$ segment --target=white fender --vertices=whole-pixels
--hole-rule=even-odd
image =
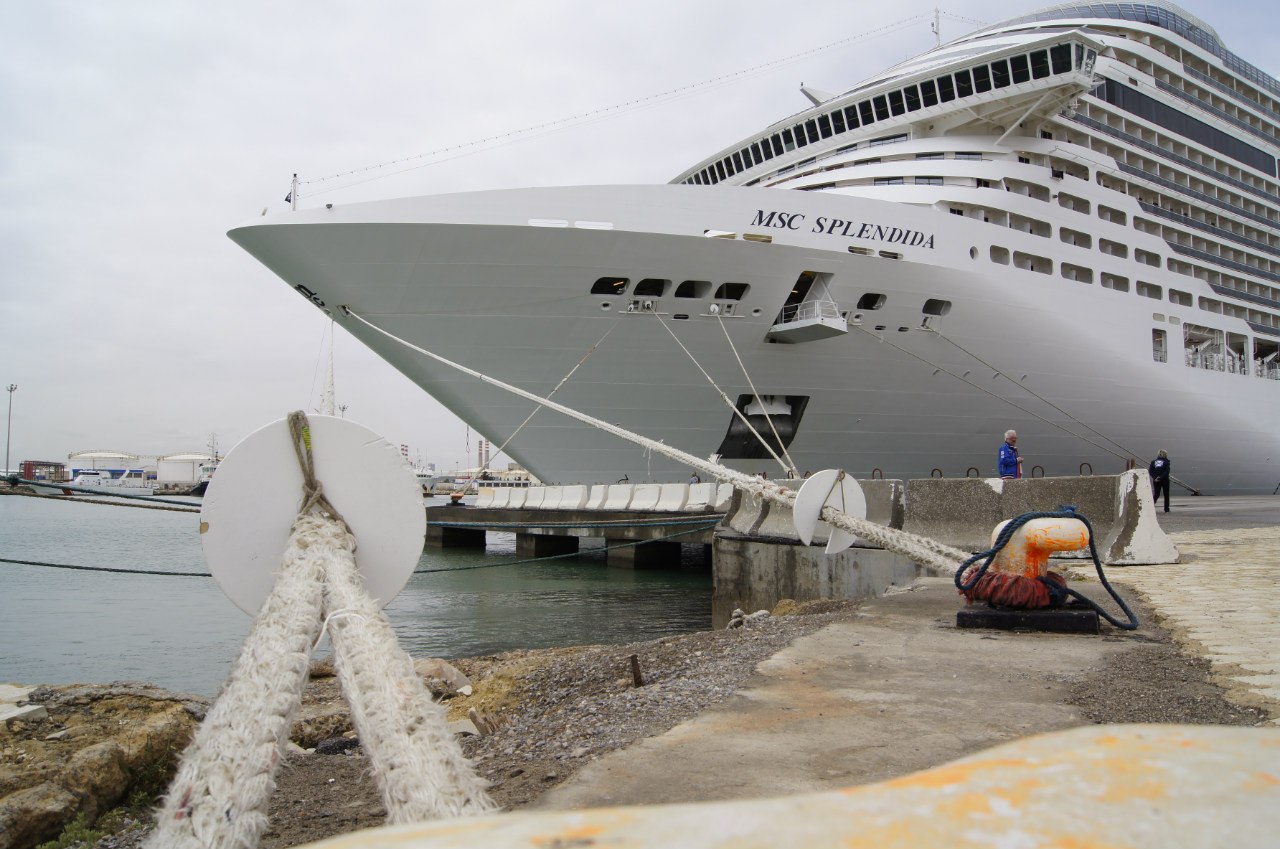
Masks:
[[[857,519],[866,519],[866,499],[857,481],[840,470],[825,470],[815,473],[805,480],[797,494],[792,511],[798,537],[806,546],[811,543],[822,509],[829,506]],[[853,544],[857,537],[839,528],[832,527],[825,551],[830,554],[845,550]]]

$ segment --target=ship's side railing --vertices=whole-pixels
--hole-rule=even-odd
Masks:
[[[778,324],[790,323],[796,321],[813,320],[822,318],[839,319],[840,313],[838,305],[831,301],[821,300],[809,301],[784,307],[779,315]]]

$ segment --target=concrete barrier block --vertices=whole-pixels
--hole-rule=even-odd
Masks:
[[[757,536],[762,525],[768,516],[771,505],[756,494],[745,490],[733,489],[723,524],[740,534],[747,536]]]
[[[577,510],[586,507],[591,489],[584,485],[572,485],[570,486],[564,486],[560,503],[560,509],[568,509]]]
[[[656,510],[661,494],[661,484],[636,484],[628,509],[635,510]]]
[[[1101,561],[1104,565],[1145,564],[1178,562],[1177,549],[1157,524],[1147,470],[1137,469],[1124,474],[1011,480],[945,479],[914,480],[906,483],[904,530],[974,553],[990,548],[992,531],[999,522],[1030,512],[1052,512],[1070,504],[1090,522]],[[1087,549],[1072,556],[1088,558]]]
[[[682,509],[687,512],[694,512],[709,509],[714,496],[716,487],[716,483],[698,483],[689,486],[687,499]]]
[[[1096,545],[1112,533],[1117,516],[1117,475],[1031,478],[1004,481],[1002,500],[1002,519],[1009,519],[1028,512],[1054,511],[1068,505],[1076,507],[1077,512],[1087,518],[1094,530]],[[1089,557],[1086,549],[1078,556]]]
[[[496,488],[492,490],[493,494],[490,503],[487,505],[494,508],[504,508],[509,505],[511,496],[512,489],[507,486],[502,488]]]
[[[716,487],[714,500],[710,504],[713,511],[718,512],[727,510],[734,493],[734,488],[732,484],[726,483],[722,483]]]
[[[608,485],[607,490],[606,498],[603,504],[603,509],[610,510],[620,510],[627,509],[632,500],[633,486],[629,484],[616,484],[612,485]]]
[[[478,508],[484,508],[491,507],[494,499],[495,491],[492,487],[482,487],[478,489],[477,499],[474,506]]]
[[[585,509],[592,510],[598,510],[603,509],[605,503],[608,495],[608,486],[601,484],[591,485]]]
[[[1135,565],[1177,563],[1180,558],[1177,548],[1158,523],[1149,473],[1144,469],[1136,469],[1120,474],[1117,486],[1117,516],[1110,532],[1099,542],[1095,542],[1102,563],[1109,565]]]
[[[671,512],[680,511],[687,502],[690,484],[672,483],[674,484],[662,484],[659,499],[657,505],[657,510]]]
[[[528,493],[530,488],[517,488],[512,489],[510,498],[507,507],[513,509],[518,509],[524,506]]]
[[[546,487],[537,486],[539,487],[529,487],[526,491],[526,495],[523,506],[526,509],[541,509],[546,496]]]
[[[557,485],[553,485],[545,488],[545,493],[543,498],[542,509],[562,509],[563,486]]]
[[[1004,485],[1012,482],[999,479],[936,479],[908,480],[905,489],[903,530],[939,541],[960,549],[975,552],[989,549],[991,529],[1006,517],[1002,514],[1001,495]]]

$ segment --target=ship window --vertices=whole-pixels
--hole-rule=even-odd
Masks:
[[[871,101],[867,100],[859,103],[858,108],[862,126],[863,125],[874,123],[876,119],[872,107]]]
[[[811,119],[804,123],[804,127],[807,133],[807,138],[810,143],[815,143],[820,140],[821,137],[815,120]]]
[[[1136,288],[1136,293],[1141,296],[1157,300],[1161,300],[1163,296],[1163,291],[1161,286],[1142,281],[1137,281]]]
[[[1052,262],[1047,258],[1029,254],[1018,251],[1014,251],[1013,256],[1013,264],[1020,269],[1028,270],[1048,275],[1052,273]]]
[[[953,154],[955,160],[981,160],[982,156],[981,152],[974,152],[958,151]]]
[[[798,124],[793,129],[793,135],[795,142],[797,148],[806,146],[809,142],[805,134],[805,129],[803,124]]]
[[[745,170],[741,156],[739,152],[734,152],[731,157],[734,167],[736,171],[741,171]]]
[[[765,161],[761,151],[761,147],[759,142],[754,142],[750,148],[751,155],[755,164],[761,164]]]
[[[844,119],[844,110],[837,110],[829,114],[829,119],[836,134],[841,134],[847,131]]]
[[[1053,73],[1057,74],[1068,73],[1071,69],[1071,48],[1069,44],[1060,44],[1050,48],[1050,55]]]
[[[927,107],[937,105],[938,99],[935,83],[931,80],[923,81],[919,84],[921,95],[923,105]]]
[[[850,130],[854,129],[860,126],[857,105],[851,105],[845,108],[844,114],[847,125]]]
[[[732,300],[737,301],[741,300],[749,289],[749,284],[726,282],[719,286],[714,296],[714,300]]]
[[[914,183],[917,185],[943,185],[943,178],[940,176],[918,176],[914,178]]]
[[[1101,287],[1121,292],[1129,292],[1130,286],[1128,278],[1104,272],[1101,276]]]
[[[1163,329],[1153,328],[1152,335],[1153,359],[1157,362],[1167,362],[1167,332]]]
[[[591,294],[618,295],[624,294],[630,279],[617,277],[601,277],[592,285]]]
[[[878,252],[880,257],[893,260],[900,260],[903,258],[903,254],[898,252],[886,251],[882,250]]]
[[[1012,80],[1015,83],[1026,83],[1030,78],[1030,74],[1027,57],[1024,55],[1016,55],[1009,58]]]
[[[1192,298],[1191,294],[1180,290],[1170,289],[1168,293],[1168,300],[1173,303],[1183,306],[1192,306]]]
[[[1007,87],[1010,83],[1010,76],[1007,60],[1002,59],[995,62],[991,63],[992,80],[995,88],[1002,88]]]
[[[897,116],[902,115],[905,111],[905,107],[902,92],[899,90],[895,90],[888,93],[887,97],[892,115]]]
[[[929,152],[925,153],[918,153],[914,156],[916,160],[940,160],[944,158],[944,154],[941,152]]]
[[[789,128],[781,131],[781,135],[784,147],[784,150],[788,152],[794,150],[796,146],[791,129]]]
[[[633,292],[634,297],[660,297],[664,295],[671,281],[664,279],[647,278],[640,281],[636,286]]]
[[[985,65],[978,65],[972,69],[973,81],[975,90],[980,93],[989,91],[991,88],[991,80],[989,67]]]
[[[946,76],[936,79],[940,101],[944,103],[949,102],[955,99],[955,91],[953,82],[951,76]]]
[[[676,289],[674,294],[676,298],[703,298],[707,297],[711,290],[712,285],[710,281],[698,280],[684,280]]]
[[[832,134],[830,116],[826,114],[822,114],[816,119],[819,131],[822,138],[829,138]]]
[[[1128,258],[1128,246],[1108,239],[1100,239],[1099,244],[1099,249],[1102,253],[1123,258]]]
[[[969,96],[973,93],[973,82],[969,70],[965,69],[955,73],[956,89],[957,96],[961,98]]]
[[[887,101],[885,95],[879,95],[872,99],[874,110],[875,118],[880,121],[887,120],[890,116]]]
[[[1047,50],[1037,50],[1030,53],[1031,70],[1033,79],[1040,79],[1049,76],[1050,70]]]
[[[857,304],[857,310],[872,311],[882,309],[887,299],[886,295],[878,293],[871,293],[870,292],[862,295]]]
[[[732,156],[726,156],[722,161],[728,176],[732,176],[738,172],[741,168],[735,168]]]
[[[780,156],[787,150],[784,146],[782,138],[779,134],[774,134],[770,139],[771,145],[775,156]]]
[[[920,107],[920,96],[916,85],[910,85],[903,89],[903,93],[905,100],[906,107],[909,112],[917,111]]]
[[[949,313],[952,305],[949,300],[935,299],[931,298],[926,301],[921,312],[926,315],[937,316],[943,316]]]
[[[716,174],[718,175],[720,182],[728,178],[725,172],[723,162],[717,162],[715,164]]]
[[[990,256],[992,261],[1001,264],[1009,264],[1010,260],[1010,253],[1008,249],[1003,247],[993,246],[990,249]]]
[[[1073,280],[1084,283],[1092,284],[1093,280],[1093,271],[1087,268],[1064,262],[1060,268],[1062,277],[1069,280]]]
[[[904,185],[904,179],[901,177],[886,177],[882,178],[874,178],[873,185],[877,186],[900,185]]]
[[[1140,262],[1149,266],[1159,267],[1161,263],[1159,255],[1140,249],[1135,249],[1135,259]]]

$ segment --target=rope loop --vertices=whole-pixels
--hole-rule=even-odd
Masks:
[[[322,483],[316,478],[309,422],[305,413],[301,409],[288,414],[288,424],[291,440],[303,477],[303,497],[299,512],[300,518],[314,512],[339,522],[348,534],[352,534],[350,526],[324,494]]]

